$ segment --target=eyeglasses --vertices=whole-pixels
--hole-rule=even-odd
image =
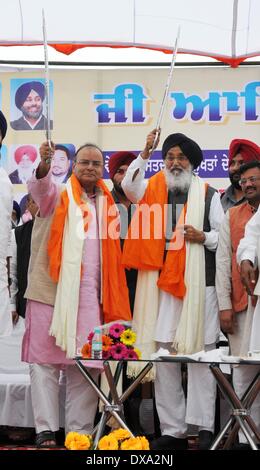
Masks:
[[[173,161],[179,162],[183,162],[188,160],[188,158],[187,157],[183,155],[183,156],[174,157],[170,156],[166,156],[165,160],[171,163],[175,162]]]
[[[104,165],[103,164],[103,163],[99,161],[93,160],[94,161],[90,160],[79,160],[75,162],[77,164],[82,166],[87,167],[92,165],[93,167],[98,168]]]
[[[240,186],[242,186],[246,185],[247,182],[253,183],[260,179],[260,177],[254,176],[250,176],[252,177],[245,178],[241,178],[241,180],[239,182]]]

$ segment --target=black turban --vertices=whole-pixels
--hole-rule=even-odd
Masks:
[[[183,134],[181,133],[176,133],[168,136],[165,140],[163,144],[162,151],[162,155],[163,161],[166,157],[166,155],[170,148],[176,146],[180,147],[184,155],[188,158],[194,169],[198,167],[203,160],[203,154],[201,149],[197,143]]]
[[[7,122],[3,113],[0,110],[0,130],[2,138],[3,140],[5,136],[7,131]]]
[[[15,95],[15,103],[17,107],[17,108],[21,109],[26,99],[32,90],[33,90],[40,96],[42,101],[44,100],[45,96],[45,88],[43,84],[41,82],[37,81],[33,81],[25,83],[18,88]]]

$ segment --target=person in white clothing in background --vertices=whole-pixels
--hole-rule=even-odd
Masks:
[[[11,256],[11,220],[13,205],[13,188],[6,172],[1,166],[0,169],[0,216],[1,220],[0,227],[0,300],[0,336],[6,336],[11,334],[12,330],[12,319],[9,299],[8,270],[9,257]],[[5,137],[7,129],[7,122],[2,112],[0,110],[0,149],[2,145],[2,142]]]
[[[238,266],[236,260],[237,247],[245,232],[245,226],[257,211],[260,201],[260,161],[252,161],[241,166],[239,171],[240,175],[239,183],[242,189],[242,197],[246,200],[238,205],[230,208],[226,213],[220,229],[218,249],[216,255],[216,285],[219,307],[220,321],[222,332],[227,333],[230,347],[230,352],[232,356],[247,356],[249,349],[249,343],[252,320],[254,314],[254,310],[251,304],[251,298],[247,293],[241,281]],[[232,378],[235,391],[241,399],[243,395],[255,376],[259,368],[257,365],[234,365]],[[251,408],[251,415],[259,427],[260,422],[260,393]],[[240,431],[239,436],[240,444],[235,446],[242,449],[246,446],[248,446],[246,437]]]
[[[255,307],[250,340],[249,349],[253,351],[255,350],[260,351],[260,303],[259,299],[260,293],[260,280],[259,276],[260,256],[260,211],[259,206],[257,211],[247,224],[245,228],[245,233],[244,238],[242,238],[239,244],[237,252],[237,261],[240,265],[241,275],[241,279],[249,295],[258,297]]]

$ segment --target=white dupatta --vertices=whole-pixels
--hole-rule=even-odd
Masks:
[[[73,358],[76,353],[76,339],[77,319],[79,300],[79,294],[81,271],[81,267],[84,239],[84,224],[82,212],[80,208],[76,203],[74,199],[71,184],[70,178],[66,184],[66,188],[69,200],[68,213],[66,218],[63,236],[62,256],[60,273],[59,277],[52,321],[49,334],[56,338],[56,343],[66,354],[68,358]]]

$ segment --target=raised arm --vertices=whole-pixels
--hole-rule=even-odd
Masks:
[[[52,144],[52,149],[49,148],[49,144],[46,142],[41,145],[40,150],[41,162],[37,168],[35,173],[28,182],[28,189],[39,208],[40,217],[46,217],[51,215],[56,205],[57,199],[60,191],[59,187],[52,179],[50,169],[51,158],[54,154],[55,148],[54,144]]]
[[[147,182],[145,179],[145,173],[147,161],[148,161],[151,154],[151,149],[157,147],[159,140],[159,134],[155,144],[154,143],[157,133],[155,128],[153,131],[149,133],[147,137],[145,146],[143,151],[139,155],[129,166],[122,182],[122,187],[127,197],[131,202],[136,203],[142,198],[145,192],[147,186]]]

